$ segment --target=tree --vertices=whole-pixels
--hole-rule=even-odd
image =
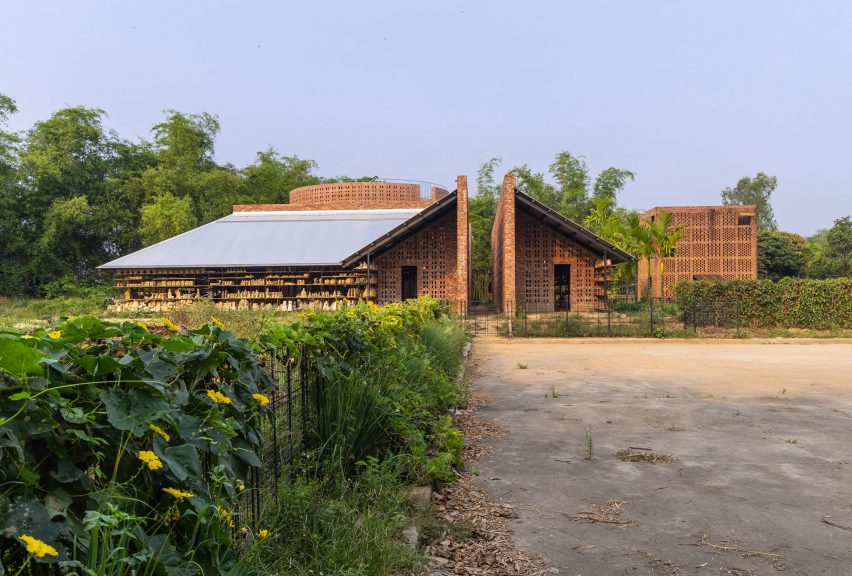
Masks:
[[[804,275],[806,267],[806,259],[804,249],[804,238],[798,235],[777,231],[760,231],[757,239],[758,253],[757,259],[758,269],[758,277],[762,279],[770,279],[776,281],[785,277],[799,277]]]
[[[496,169],[502,163],[502,159],[498,157],[493,157],[481,164],[477,172],[476,184],[477,186],[476,195],[477,197],[490,200],[494,202],[499,198],[501,185],[496,182],[494,175]]]
[[[494,173],[501,162],[500,158],[493,157],[482,164],[478,170],[476,182],[476,194],[469,199],[469,217],[472,240],[472,247],[473,301],[487,301],[491,299],[490,282],[492,271],[491,246],[491,233],[496,212],[497,203],[500,191],[500,185],[495,181]]]
[[[617,200],[617,194],[624,188],[628,181],[632,181],[636,178],[632,171],[611,167],[605,169],[599,174],[594,183],[593,190],[593,198],[607,198],[612,200],[614,204]]]
[[[645,286],[646,296],[650,299],[652,296],[652,260],[656,255],[655,238],[650,226],[644,221],[642,221],[637,218],[631,222],[634,226],[632,230],[632,235],[635,240],[636,250],[638,256],[645,259],[647,266],[647,282]]]
[[[107,230],[100,230],[92,225],[94,220],[119,213],[126,206],[107,203],[115,197],[105,194],[105,183],[116,174],[119,142],[117,136],[104,128],[103,121],[106,116],[104,110],[81,107],[71,107],[58,110],[46,120],[38,122],[28,131],[20,152],[15,177],[17,183],[15,195],[18,224],[17,230],[22,246],[21,253],[8,264],[20,280],[20,285],[14,292],[40,293],[41,287],[55,279],[68,276],[84,281],[95,279],[95,266],[104,262],[109,256],[107,249],[110,243]]]
[[[290,191],[298,187],[317,184],[322,180],[313,174],[318,167],[317,163],[312,160],[305,160],[295,156],[280,156],[272,147],[263,151],[258,152],[254,163],[244,168],[241,173],[244,180],[243,199],[248,203],[260,203],[265,204],[288,203]]]
[[[555,191],[556,198],[550,206],[576,222],[581,222],[589,210],[588,188],[590,179],[587,165],[584,158],[572,156],[569,152],[563,151],[558,153],[549,168],[550,173],[558,185]]]
[[[145,245],[153,244],[189,230],[196,225],[196,221],[190,199],[186,197],[180,198],[169,193],[165,193],[158,197],[151,203],[142,207],[141,214],[141,227],[140,231],[142,239]]]
[[[555,210],[559,211],[560,200],[557,189],[546,181],[543,173],[534,171],[526,164],[514,167],[511,171],[515,176],[515,184],[518,189]]]
[[[774,213],[771,204],[771,196],[777,186],[777,177],[769,176],[762,172],[758,172],[754,178],[744,177],[739,180],[734,188],[726,188],[721,193],[723,205],[755,205],[758,229],[764,231],[777,229]]]
[[[843,276],[852,277],[852,221],[849,216],[835,220],[834,225],[828,232],[826,236],[827,253],[828,257],[834,259],[837,263],[838,269]]]
[[[660,296],[665,298],[665,275],[664,258],[674,256],[676,252],[676,244],[684,235],[685,224],[672,225],[673,214],[669,212],[660,212],[657,216],[650,228],[653,247],[655,254],[659,262],[660,276]]]

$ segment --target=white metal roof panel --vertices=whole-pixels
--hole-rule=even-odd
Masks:
[[[420,209],[340,210],[261,212],[238,212],[101,265],[101,269],[294,266],[338,265],[347,257],[419,213]]]

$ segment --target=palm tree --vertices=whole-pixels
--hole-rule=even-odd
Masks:
[[[583,225],[605,239],[613,241],[613,237],[619,227],[620,221],[614,210],[615,206],[615,201],[607,197],[596,197],[591,200],[591,210],[587,216],[583,219]]]
[[[646,287],[646,292],[649,300],[651,296],[651,284],[652,280],[651,267],[651,260],[657,255],[654,230],[645,222],[637,218],[631,222],[632,228],[631,232],[635,243],[636,253],[647,261],[648,277]]]
[[[659,261],[660,273],[660,292],[661,297],[665,297],[664,288],[664,279],[665,275],[664,262],[664,258],[674,256],[676,252],[676,243],[684,237],[683,229],[686,227],[683,223],[672,227],[673,214],[669,212],[662,212],[657,215],[655,220],[649,229],[652,240],[654,252]],[[650,278],[650,260],[649,262],[649,280]]]

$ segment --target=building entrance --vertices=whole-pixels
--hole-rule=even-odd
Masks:
[[[554,309],[557,311],[566,311],[570,310],[570,265],[566,264],[556,264],[554,267]]]

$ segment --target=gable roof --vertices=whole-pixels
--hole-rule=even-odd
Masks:
[[[368,256],[374,257],[386,251],[424,226],[443,216],[449,212],[456,209],[457,199],[457,190],[443,197],[409,219],[370,242],[343,260],[343,265],[348,266],[355,262]]]
[[[564,216],[523,192],[516,189],[515,194],[516,202],[520,208],[538,220],[556,230],[603,259],[604,255],[615,264],[633,261],[635,257],[580,225]]]
[[[277,211],[263,212],[237,212],[101,265],[101,269],[251,267],[282,266],[340,266],[347,257],[380,237],[419,215],[424,209],[377,209],[368,210]]]

